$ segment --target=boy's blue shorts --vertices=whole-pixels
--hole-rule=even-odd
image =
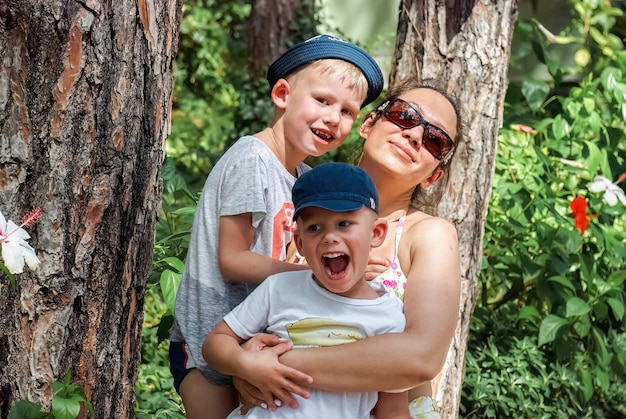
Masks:
[[[188,356],[186,350],[186,344],[179,342],[170,342],[169,351],[170,369],[174,382],[174,386],[177,392],[179,391],[180,384],[188,373],[196,367],[187,368]]]

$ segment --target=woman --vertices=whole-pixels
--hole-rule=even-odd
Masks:
[[[270,345],[281,363],[253,362],[243,368],[236,385],[245,401],[275,409],[277,400],[292,407],[298,407],[292,393],[307,397],[306,386],[329,391],[379,391],[415,387],[409,392],[413,411],[417,411],[420,404],[427,410],[430,402],[430,382],[443,366],[459,315],[460,289],[460,267],[457,235],[454,226],[445,220],[431,216],[417,209],[419,191],[435,183],[443,176],[461,136],[461,124],[458,108],[447,95],[432,88],[407,83],[397,87],[388,93],[387,99],[378,109],[367,116],[360,128],[360,134],[365,141],[359,165],[371,175],[378,189],[380,200],[380,215],[389,222],[389,232],[383,245],[372,251],[370,277],[382,282],[403,298],[407,323],[404,333],[376,336],[353,343],[329,347],[291,350],[289,344],[281,343],[268,335],[249,343],[255,350]],[[244,379],[255,387],[244,385]]]

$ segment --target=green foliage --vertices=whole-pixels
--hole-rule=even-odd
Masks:
[[[536,80],[529,76],[509,87],[503,128],[500,132],[495,177],[485,228],[481,303],[475,314],[472,332],[477,336],[469,348],[463,407],[464,412],[481,417],[508,417],[520,407],[531,417],[593,417],[624,413],[624,391],[615,391],[614,383],[624,384],[624,352],[617,352],[615,339],[623,341],[625,332],[626,274],[626,208],[620,203],[609,207],[602,195],[589,192],[589,184],[599,175],[615,181],[626,169],[626,144],[622,140],[626,132],[626,51],[610,30],[622,13],[605,2],[583,0],[572,2],[575,14],[571,27],[558,36],[550,35],[537,21],[519,22],[517,31],[523,33],[518,56],[533,51],[550,76],[549,80]],[[584,234],[577,230],[570,203],[577,196],[587,200],[589,226]],[[578,48],[576,68],[561,67],[555,57],[555,47],[564,46]],[[525,365],[536,366],[522,381],[540,385],[542,395],[515,384],[517,375],[529,371]],[[505,334],[498,341],[491,332],[497,323],[520,336],[512,339]],[[501,399],[494,398],[494,387],[507,394]],[[499,363],[496,372],[481,369]],[[567,403],[557,405],[557,397],[564,396]],[[571,83],[573,75],[581,79],[575,86]],[[533,352],[520,352],[533,344]],[[492,315],[499,319],[484,325]],[[535,409],[525,403],[530,399]]]
[[[469,341],[469,350],[466,354],[466,372],[462,395],[461,416],[468,418],[501,418],[506,417],[537,418],[572,418],[623,417],[626,413],[626,389],[618,377],[623,377],[626,333],[610,335],[608,349],[621,357],[621,374],[612,377],[602,398],[593,403],[581,403],[580,400],[589,400],[594,392],[592,373],[588,372],[581,377],[572,367],[559,361],[547,362],[545,352],[538,346],[538,336],[522,326],[525,322],[502,322],[502,318],[513,318],[521,314],[516,304],[509,303],[494,311],[481,306],[476,309]],[[579,351],[574,360],[575,365],[585,366],[588,359],[583,351]]]
[[[42,405],[25,400],[19,401],[12,406],[9,412],[8,419],[73,419],[78,417],[82,406],[86,407],[93,417],[94,412],[91,404],[86,399],[84,389],[80,386],[71,384],[71,372],[68,370],[63,381],[53,383],[53,389],[52,408],[50,412],[42,411]]]
[[[152,285],[148,288],[146,296],[146,309],[142,334],[142,362],[140,366],[135,403],[135,418],[140,419],[165,418],[185,418],[184,411],[180,398],[174,389],[173,380],[169,370],[168,347],[168,342],[164,341],[157,336],[161,318],[169,309],[156,286]]]
[[[180,29],[179,50],[174,70],[175,84],[173,95],[172,129],[166,145],[167,155],[176,159],[178,166],[192,183],[202,182],[229,142],[236,137],[234,120],[241,93],[238,83],[247,68],[241,62],[241,57],[245,57],[245,42],[241,40],[243,23],[250,13],[250,2],[242,1],[191,0],[186,2]]]
[[[162,315],[162,321],[158,323],[159,327],[158,332],[159,343],[166,339],[173,320],[174,305],[177,292],[184,268],[184,262],[187,252],[190,233],[197,202],[197,194],[193,194],[189,189],[183,177],[177,170],[174,159],[167,157],[164,162],[161,175],[164,187],[161,216],[157,223],[157,240],[155,244],[153,260],[153,270],[150,284],[157,285],[167,309]]]

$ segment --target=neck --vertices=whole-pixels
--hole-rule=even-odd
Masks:
[[[369,170],[365,167],[361,167],[369,173],[373,180],[378,191],[380,207],[379,213],[380,217],[387,219],[389,221],[393,221],[398,219],[402,216],[406,214],[410,207],[412,194],[414,189],[414,185],[404,185],[396,179],[390,177],[384,174],[381,174],[375,170]]]
[[[285,140],[282,132],[277,132],[274,127],[270,126],[260,132],[253,135],[258,138],[269,147],[288,172],[295,176],[296,176],[296,168],[306,157],[306,155],[302,156],[297,151],[290,147],[290,144]]]

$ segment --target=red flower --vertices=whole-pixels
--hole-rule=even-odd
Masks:
[[[583,235],[589,224],[589,217],[587,213],[587,202],[585,198],[581,196],[576,196],[574,200],[570,202],[570,207],[573,212],[575,223],[575,228],[580,230]]]

